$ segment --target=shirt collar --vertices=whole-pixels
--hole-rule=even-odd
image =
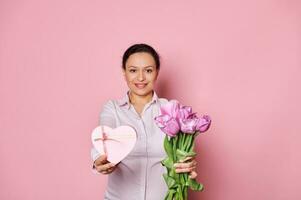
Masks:
[[[125,108],[129,109],[131,104],[130,105],[129,97],[129,93],[130,91],[128,90],[125,96],[122,98],[118,100],[118,105],[121,107],[127,107]],[[155,91],[153,89],[153,94],[152,99],[149,103],[148,101],[148,104],[156,103],[158,101],[158,97]]]

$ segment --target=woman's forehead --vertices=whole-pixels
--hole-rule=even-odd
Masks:
[[[153,57],[153,56],[148,53],[142,52],[138,52],[140,53],[135,53],[130,56],[127,61],[127,63],[130,65],[137,66],[146,65],[144,66],[149,65],[154,65],[155,61]]]

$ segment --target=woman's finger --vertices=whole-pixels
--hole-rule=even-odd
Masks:
[[[113,167],[107,170],[109,172],[107,173],[112,173],[115,169],[115,167]]]
[[[195,159],[195,157],[191,157],[189,156],[184,159],[185,160],[181,160],[178,162],[184,162]]]
[[[108,174],[112,173],[115,169],[117,167],[114,167],[116,166],[112,167],[106,170],[104,170],[100,173],[104,174]]]
[[[178,168],[174,171],[177,173],[191,172],[196,169],[194,168],[196,167],[191,167],[187,168]]]
[[[198,176],[197,175],[196,170],[195,172],[194,170],[190,172],[189,178],[194,179]]]
[[[197,163],[194,159],[193,161],[186,163],[175,163],[174,166],[176,168],[188,168],[196,166]]]
[[[102,155],[98,158],[96,159],[94,163],[95,163],[95,167],[96,166],[108,163],[107,159],[107,155],[105,154],[103,155]]]
[[[105,171],[115,166],[115,165],[111,163],[106,163],[108,164],[104,164],[102,165],[96,166],[97,171],[101,172],[104,171]]]

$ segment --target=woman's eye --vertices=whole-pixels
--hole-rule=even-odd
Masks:
[[[147,71],[148,73],[152,73],[152,69],[148,69]]]
[[[137,72],[135,71],[137,70],[133,69],[128,70],[132,73]]]

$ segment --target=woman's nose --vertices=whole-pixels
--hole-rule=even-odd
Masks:
[[[138,75],[138,79],[139,81],[143,81],[145,78],[144,72],[142,71],[140,71]]]

